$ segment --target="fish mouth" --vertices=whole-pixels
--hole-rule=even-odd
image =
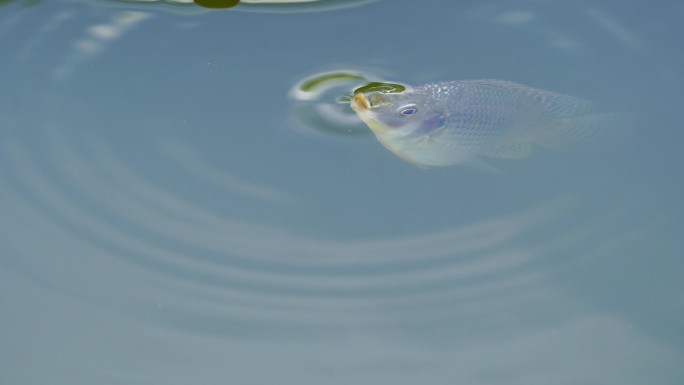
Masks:
[[[355,107],[355,109],[364,110],[368,110],[370,106],[368,99],[361,93],[359,93],[355,95],[352,101],[352,107]]]
[[[388,127],[376,119],[375,115],[372,109],[373,107],[370,100],[362,93],[357,93],[353,98],[351,102],[351,106],[352,108],[366,125],[377,135],[377,134],[388,131]]]

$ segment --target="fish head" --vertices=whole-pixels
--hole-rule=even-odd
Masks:
[[[389,93],[380,91],[364,92],[356,92],[351,101],[351,107],[373,132],[381,144],[404,160],[425,167],[445,164],[443,153],[445,150],[435,138],[439,137],[439,133],[445,126],[447,113],[444,109],[444,105],[420,90],[411,89],[406,91]]]
[[[403,92],[393,93],[387,93],[379,91],[356,93],[351,102],[351,107],[356,113],[369,127],[377,136],[387,136],[394,137],[424,135],[442,125],[444,117],[430,105],[421,101],[420,95],[408,90]]]

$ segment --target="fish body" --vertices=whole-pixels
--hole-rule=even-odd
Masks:
[[[624,121],[622,114],[600,114],[592,113],[594,106],[592,102],[579,98],[559,94],[508,81],[488,80],[466,80],[442,82],[407,88],[401,92],[364,91],[355,94],[350,106],[369,127],[385,147],[406,161],[422,166],[442,166],[471,161],[478,157],[521,158],[530,155],[537,145],[552,149],[562,148],[569,144],[589,139],[606,130],[619,127]]]

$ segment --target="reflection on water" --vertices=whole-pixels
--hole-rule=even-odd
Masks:
[[[238,0],[193,0],[194,4],[205,8],[214,9],[222,9],[231,8],[239,4],[241,2]]]
[[[22,5],[22,6],[31,7],[37,5],[38,5],[43,1],[41,0],[0,0],[0,6],[12,3],[18,3]]]
[[[66,23],[75,16],[75,12],[63,11],[64,12],[59,12],[53,16],[48,20],[26,41],[24,46],[16,56],[16,60],[19,62],[24,62],[31,58],[31,57],[45,40],[49,38],[51,34],[59,30]]]
[[[70,77],[74,70],[94,56],[101,53],[106,50],[108,45],[114,41],[119,39],[130,30],[149,17],[147,13],[127,11],[116,13],[110,19],[103,23],[90,26],[82,37],[75,41],[73,51],[68,54],[62,63],[54,68],[51,74],[51,78],[56,81],[63,81]],[[48,34],[53,32],[65,22],[75,15],[67,13],[61,13],[54,16],[48,25],[44,26],[40,33],[36,34],[36,38],[42,39],[48,37]],[[34,44],[26,45],[24,58],[32,53],[42,42],[37,40]]]
[[[118,3],[123,6],[143,6],[147,7],[152,6],[164,9],[194,11],[201,9],[231,9],[251,11],[272,12],[303,12],[336,10],[361,5],[378,0],[87,0],[92,2],[109,3]]]
[[[607,15],[603,12],[595,8],[590,8],[587,12],[588,16],[607,32],[624,46],[634,50],[639,50],[643,49],[643,43],[639,37],[635,33]]]

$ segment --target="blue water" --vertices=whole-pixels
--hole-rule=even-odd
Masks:
[[[633,384],[684,384],[683,207],[681,104],[684,94],[683,6],[676,2],[578,1],[423,2],[392,0],[317,3],[266,7],[245,3],[228,10],[207,10],[191,5],[102,1],[0,1],[0,384]],[[593,100],[606,111],[629,112],[637,117],[636,125],[605,145],[565,152],[541,152],[523,160],[491,160],[495,172],[464,166],[423,169],[402,161],[384,148],[346,106],[330,100],[296,100],[291,93],[300,80],[328,71],[353,71],[383,80],[413,84],[442,80],[496,78]]]

